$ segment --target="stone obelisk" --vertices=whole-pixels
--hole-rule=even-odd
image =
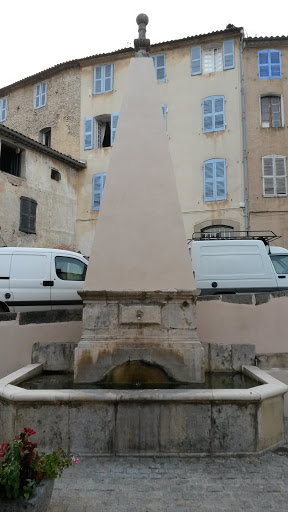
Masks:
[[[139,26],[139,37],[135,41],[135,57],[131,59],[125,93],[119,116],[118,124],[98,220],[96,227],[94,241],[82,297],[85,305],[83,315],[83,333],[75,353],[75,382],[92,382],[100,380],[113,368],[130,360],[144,361],[159,366],[173,379],[191,382],[203,382],[203,348],[197,336],[195,313],[195,300],[196,292],[177,191],[153,62],[149,55],[150,42],[146,37],[147,16],[141,13],[136,20]]]

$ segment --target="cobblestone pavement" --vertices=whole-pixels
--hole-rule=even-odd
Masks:
[[[282,447],[261,456],[251,456],[235,458],[218,458],[102,457],[87,457],[80,459],[80,464],[66,470],[61,479],[56,480],[51,502],[49,512],[187,512],[213,512],[267,511],[288,512],[288,443]]]

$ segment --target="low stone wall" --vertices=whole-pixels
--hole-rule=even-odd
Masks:
[[[203,296],[198,297],[197,302],[197,321],[199,338],[201,342],[215,343],[228,345],[232,344],[255,344],[256,354],[287,353],[288,349],[287,323],[288,313],[288,292],[275,292],[273,293],[261,293],[237,295]]]
[[[82,310],[54,310],[56,311],[35,312],[17,313],[0,313],[0,379],[31,362],[31,354],[34,343],[78,343],[80,339],[82,330]]]

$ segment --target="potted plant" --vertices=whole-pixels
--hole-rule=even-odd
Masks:
[[[1,512],[19,512],[23,511],[44,512],[48,509],[49,502],[53,491],[54,479],[61,476],[64,469],[74,463],[79,463],[79,459],[67,456],[64,451],[60,449],[49,454],[43,453],[39,454],[37,448],[37,443],[33,443],[30,439],[30,436],[34,435],[35,431],[30,428],[24,428],[24,430],[19,436],[15,436],[11,443],[4,443],[0,444],[0,508]]]

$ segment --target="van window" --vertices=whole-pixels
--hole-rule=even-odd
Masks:
[[[87,269],[87,265],[79,260],[78,259],[64,256],[56,256],[55,260],[55,264],[56,274],[60,279],[65,280],[80,281],[84,281]]]
[[[288,274],[288,255],[270,255],[271,259],[277,273],[278,274]]]

